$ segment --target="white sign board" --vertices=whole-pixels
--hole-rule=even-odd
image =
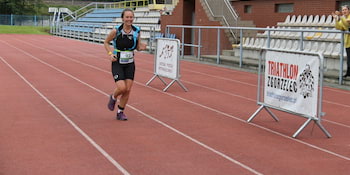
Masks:
[[[320,62],[318,56],[293,53],[289,53],[272,51],[267,51],[266,54],[264,92],[264,103],[301,114],[316,117],[317,113],[319,70]]]
[[[154,75],[145,85],[149,85],[157,76],[164,84],[168,86],[162,90],[165,91],[175,82],[176,82],[186,91],[188,91],[186,87],[181,83],[179,79],[180,77],[179,73],[180,71],[180,63],[179,58],[180,54],[179,46],[180,48],[180,41],[177,39],[164,38],[161,38],[157,39],[157,44],[155,58],[154,71]],[[167,85],[167,83],[160,77],[165,77],[171,79],[173,80]]]
[[[156,59],[155,72],[157,75],[172,79],[178,79],[178,68],[179,64],[178,60],[179,54],[179,47],[180,43],[179,40],[175,39],[160,39],[162,38],[158,39],[157,40]]]

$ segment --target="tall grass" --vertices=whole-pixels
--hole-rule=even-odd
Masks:
[[[27,26],[14,26],[4,25],[0,25],[0,34],[49,34],[49,27],[45,27]]]

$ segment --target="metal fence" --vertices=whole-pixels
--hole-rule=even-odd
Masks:
[[[58,23],[52,23],[55,25],[50,26],[50,33],[54,35],[65,37],[72,38],[80,40],[84,40],[99,43],[103,43],[105,39],[111,30],[115,27],[116,23],[95,23],[77,22],[79,23],[73,22],[62,22]],[[137,24],[137,26],[141,28],[142,32],[142,36],[141,40],[147,43],[150,49],[150,53],[152,53],[155,40],[157,37],[157,33],[155,28],[156,27],[147,25]]]
[[[222,48],[221,50],[220,32],[221,30],[230,29],[238,30],[239,32],[240,43],[239,48],[239,66],[242,67],[243,59],[247,59],[245,58],[243,50],[245,50],[243,47],[244,41],[243,43],[244,31],[251,31],[249,30],[258,31],[263,31],[267,32],[266,36],[267,42],[266,48],[270,48],[270,43],[273,38],[271,35],[272,32],[282,31],[285,32],[290,32],[297,33],[296,40],[300,41],[298,48],[299,52],[304,50],[304,44],[306,34],[311,32],[316,33],[329,33],[340,34],[339,40],[334,42],[340,43],[340,46],[338,50],[335,50],[339,56],[336,60],[339,60],[339,64],[337,69],[339,72],[339,84],[342,84],[343,80],[343,75],[342,77],[343,72],[344,60],[344,34],[350,34],[349,31],[329,30],[305,29],[284,29],[264,28],[242,27],[232,27],[210,26],[195,26],[173,25],[166,25],[166,33],[170,33],[171,29],[177,28],[181,30],[181,35],[179,36],[181,43],[181,55],[184,59],[184,53],[183,51],[184,47],[190,47],[197,48],[197,58],[200,59],[201,57],[201,51],[204,49],[202,45],[201,40],[202,36],[201,31],[205,29],[209,29],[217,32],[217,50],[216,61],[218,65],[221,61],[221,54]],[[184,43],[186,37],[185,34],[185,29],[192,29],[197,31],[197,41],[193,40],[193,43]],[[319,40],[310,40],[313,41],[321,41]],[[262,49],[263,47],[259,48]]]
[[[45,16],[27,15],[16,15],[10,14],[12,15],[0,15],[0,25],[9,25],[26,26],[50,26],[50,16]]]

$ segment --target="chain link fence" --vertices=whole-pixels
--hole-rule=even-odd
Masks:
[[[50,16],[45,16],[27,15],[14,15],[10,14],[12,15],[0,15],[0,25],[9,25],[26,26],[50,26]]]

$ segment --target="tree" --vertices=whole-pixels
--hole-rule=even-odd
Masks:
[[[37,14],[39,8],[43,6],[44,5],[42,0],[0,0],[0,13],[3,14],[8,14],[27,15],[33,15]]]

